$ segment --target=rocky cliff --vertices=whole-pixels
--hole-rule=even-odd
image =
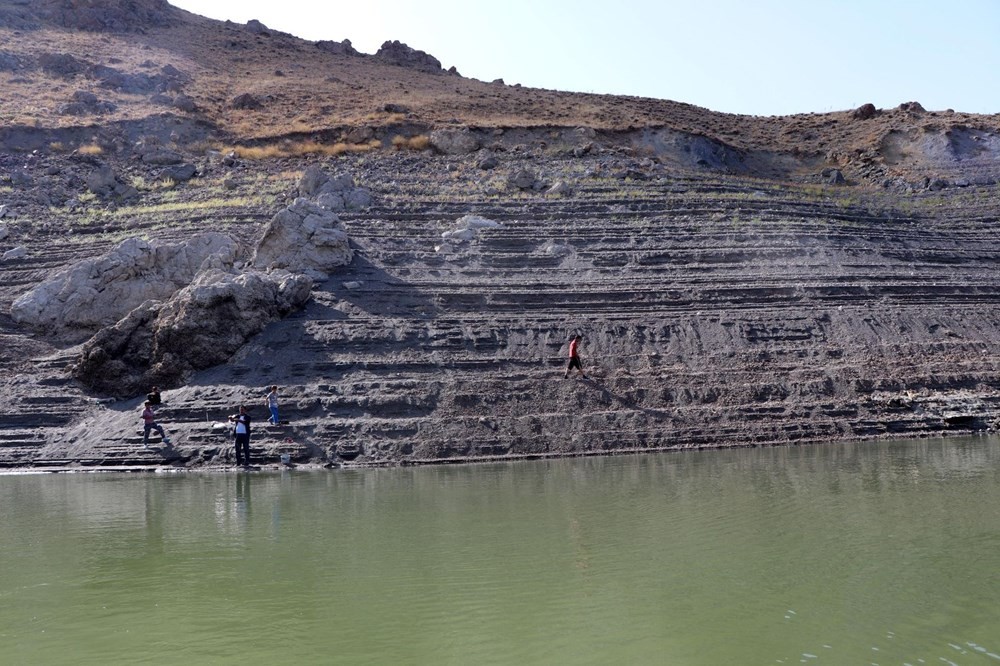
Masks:
[[[996,118],[922,109],[918,104],[781,118],[739,118],[666,101],[567,94],[480,82],[406,63],[397,44],[393,62],[248,26],[217,24],[169,8],[171,22],[142,19],[134,50],[108,30],[96,34],[24,12],[0,56],[0,74],[14,96],[40,98],[32,122],[20,122],[25,109],[0,106],[9,121],[0,136],[0,387],[0,465],[61,467],[226,465],[232,462],[225,417],[245,402],[258,422],[253,449],[261,463],[370,464],[437,462],[705,447],[770,445],[987,431],[996,421],[1000,391],[998,255],[993,239],[1000,172],[1000,127]],[[145,450],[137,433],[142,381],[164,387],[160,417],[174,443]],[[586,379],[564,377],[568,337],[580,332]],[[284,425],[265,426],[264,387],[278,384]],[[115,44],[115,57],[94,57],[92,38]],[[199,50],[178,48],[180,30],[198,35]],[[224,253],[196,254],[207,231]],[[243,70],[277,72],[265,81],[237,76]],[[24,3],[3,2],[0,19]],[[58,111],[76,100],[84,115]]]

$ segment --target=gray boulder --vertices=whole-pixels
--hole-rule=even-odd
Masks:
[[[564,181],[558,181],[550,187],[545,194],[564,197],[572,196],[574,188]]]
[[[192,164],[188,163],[169,167],[160,172],[159,180],[171,180],[175,182],[185,182],[190,180],[197,175],[197,168]]]
[[[526,169],[522,169],[508,176],[508,187],[515,189],[525,190],[532,189],[537,181],[537,175]]]
[[[267,26],[257,19],[252,19],[246,23],[246,27],[251,33],[264,36],[269,36],[270,30]]]
[[[298,190],[300,196],[315,198],[315,202],[321,207],[329,211],[335,212],[364,210],[370,207],[372,203],[371,193],[367,188],[357,187],[353,178],[348,174],[339,174],[331,176],[315,164],[306,169],[299,181]]]
[[[251,265],[259,270],[292,269],[318,281],[327,279],[332,271],[351,263],[353,254],[346,231],[342,227],[336,214],[304,198],[299,198],[289,207],[281,211],[272,218],[255,250]]]
[[[230,103],[231,108],[239,110],[254,110],[264,108],[264,101],[260,98],[250,93],[243,93],[233,98]]]
[[[448,155],[461,155],[473,153],[480,148],[481,142],[467,127],[458,129],[441,129],[432,131],[429,136],[430,145],[440,153]]]
[[[94,193],[103,196],[109,195],[119,183],[113,169],[108,165],[102,165],[90,173],[86,178],[86,183],[89,190]]]
[[[25,258],[28,254],[28,249],[22,246],[19,246],[5,252],[0,257],[3,261]]]
[[[10,173],[10,181],[15,187],[24,188],[29,188],[33,186],[35,182],[30,173],[23,169],[17,168]]]
[[[164,148],[153,147],[142,153],[142,161],[146,164],[157,166],[168,166],[180,164],[184,161],[184,156],[175,151]]]
[[[413,69],[429,73],[443,73],[441,61],[423,51],[414,49],[398,41],[385,41],[373,57],[377,61],[392,65]]]

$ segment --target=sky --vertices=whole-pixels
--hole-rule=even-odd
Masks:
[[[728,113],[768,116],[853,109],[869,102],[882,109],[916,100],[929,110],[949,109],[982,114],[1000,113],[1000,0],[687,0],[495,0],[280,0],[170,0],[173,5],[203,16],[243,23],[255,18],[271,28],[313,41],[349,39],[357,51],[372,54],[387,40],[398,40],[428,53],[466,77],[549,89],[670,99]]]

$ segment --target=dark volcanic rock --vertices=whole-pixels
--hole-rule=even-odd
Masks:
[[[879,113],[874,104],[866,103],[852,112],[852,118],[859,120],[867,120],[874,117]]]
[[[241,110],[254,110],[264,108],[264,103],[262,99],[250,93],[242,93],[233,98],[230,103],[230,108]]]
[[[340,42],[329,40],[321,40],[316,43],[317,48],[335,55],[343,55],[356,56],[360,54],[352,45],[350,39],[346,39]]]
[[[152,27],[166,27],[174,21],[176,11],[167,0],[32,0],[31,13],[36,19],[63,27],[91,31],[127,32],[138,31]]]
[[[387,64],[410,68],[429,73],[443,73],[442,66],[439,60],[423,51],[414,49],[397,40],[384,42],[378,51],[373,57],[374,59]]]

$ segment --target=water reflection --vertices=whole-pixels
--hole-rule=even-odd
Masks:
[[[996,440],[969,439],[684,453],[453,467],[161,476],[49,476],[0,478],[0,652],[12,663],[109,663],[137,654],[149,663],[256,661],[289,663],[780,663],[989,663],[997,652],[1000,620],[994,592],[1000,582],[1000,517],[985,508],[1000,500]]]

